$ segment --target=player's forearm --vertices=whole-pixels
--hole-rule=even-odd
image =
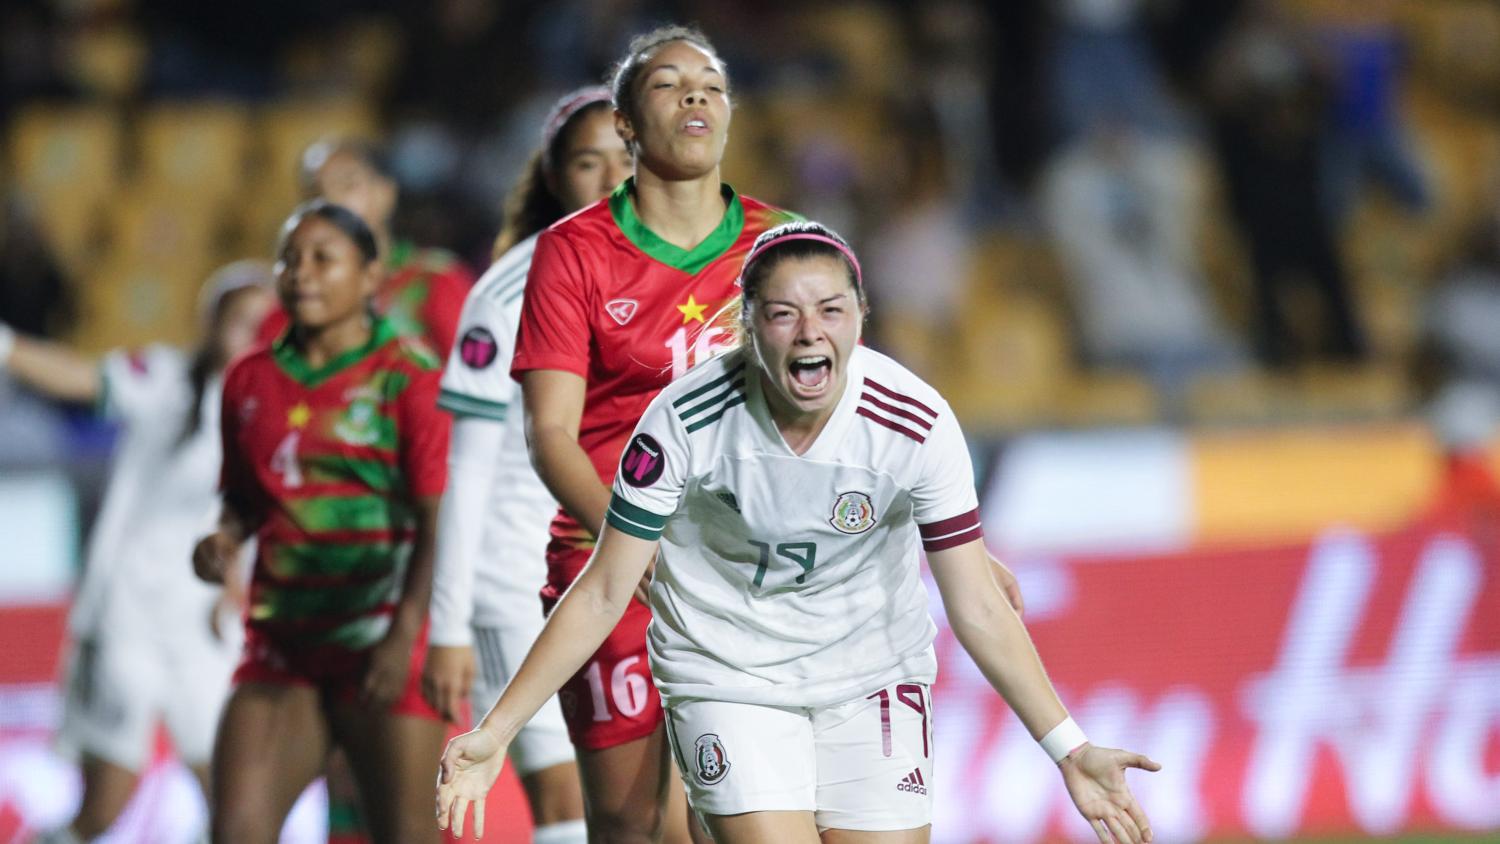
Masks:
[[[479,724],[508,744],[539,708],[595,653],[624,614],[636,585],[656,551],[656,542],[638,539],[606,528],[592,559],[561,599],[501,698]]]
[[[417,501],[417,517],[413,551],[409,559],[401,596],[397,602],[392,625],[392,633],[415,638],[426,620],[431,597],[434,568],[439,501],[438,497],[424,497]]]
[[[448,482],[440,508],[431,599],[429,604],[430,643],[443,646],[466,646],[472,643],[471,624],[476,597],[474,591],[475,571],[482,554],[484,516],[488,506],[503,437],[504,424],[476,417],[462,416],[454,420],[448,463]]]
[[[13,346],[4,367],[10,374],[26,385],[53,398],[64,401],[85,403],[97,401],[103,382],[97,363],[61,345],[16,334]]]
[[[968,545],[930,554],[931,567],[940,589],[951,630],[986,678],[1012,708],[1034,738],[1039,739],[1068,716],[1046,673],[1024,625],[988,572],[989,560],[979,540]]]
[[[600,533],[610,500],[610,489],[601,481],[589,456],[577,442],[576,432],[570,432],[558,425],[548,426],[533,426],[530,447],[534,466],[547,488],[566,512],[597,537]]]

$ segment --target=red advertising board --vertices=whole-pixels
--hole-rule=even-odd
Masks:
[[[1308,544],[1146,556],[1017,562],[1032,607],[1026,619],[1041,655],[1075,717],[1097,742],[1144,751],[1165,765],[1161,774],[1130,773],[1131,781],[1162,842],[1209,838],[1500,832],[1500,521],[1493,512],[1461,518],[1454,509],[1399,532],[1377,536],[1332,528]],[[1092,840],[1094,835],[1075,814],[1051,765],[946,631],[939,641],[942,670],[935,696],[938,749],[934,837],[938,842]]]

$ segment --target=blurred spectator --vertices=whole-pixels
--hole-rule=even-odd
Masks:
[[[1063,0],[1055,5],[1057,21],[1053,58],[1053,106],[1058,127],[1064,139],[1073,139],[1103,119],[1126,114],[1136,126],[1153,131],[1170,129],[1181,121],[1175,105],[1171,102],[1141,18],[1144,0]]]
[[[1423,173],[1406,138],[1403,118],[1398,109],[1398,86],[1404,47],[1389,2],[1382,1],[1365,5],[1366,18],[1325,31],[1320,40],[1334,64],[1329,133],[1323,164],[1327,172],[1325,205],[1336,224],[1344,219],[1365,183],[1380,186],[1408,210],[1424,210],[1429,200]]]
[[[1281,367],[1305,357],[1320,356],[1350,361],[1363,359],[1367,351],[1332,228],[1323,206],[1327,182],[1323,142],[1328,116],[1329,77],[1309,37],[1273,3],[1264,1],[1247,4],[1211,59],[1208,88],[1214,137],[1227,187],[1229,204],[1247,240],[1255,275],[1253,340],[1257,355],[1267,365]],[[1299,344],[1292,311],[1306,304],[1315,305],[1313,336]]]
[[[934,121],[931,111],[909,108],[893,136],[897,151],[884,172],[883,197],[872,222],[876,227],[864,246],[874,340],[912,370],[930,378],[942,371],[951,346],[957,313],[965,295],[973,243],[972,224],[964,210],[960,193],[950,190],[950,172],[941,139],[928,130]],[[974,291],[980,295],[994,295],[994,290]]]
[[[1431,418],[1440,439],[1450,451],[1461,452],[1484,448],[1500,430],[1500,201],[1496,203],[1478,229],[1467,252],[1446,275],[1427,303],[1423,329],[1427,362],[1434,371],[1429,374],[1435,393],[1430,409]]]
[[[1139,368],[1169,394],[1182,387],[1193,371],[1227,364],[1235,355],[1204,299],[1194,232],[1201,212],[1191,151],[1184,142],[1144,131],[1125,122],[1103,121],[1063,148],[1056,156],[1041,181],[1041,210],[1071,287],[1079,319],[1085,356],[1092,365]]]

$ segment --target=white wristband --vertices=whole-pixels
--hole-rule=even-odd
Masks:
[[[15,343],[15,332],[11,327],[0,321],[0,369],[4,368],[8,362],[14,349]]]
[[[1089,741],[1085,734],[1072,718],[1069,717],[1055,727],[1040,740],[1040,744],[1054,762],[1059,764],[1073,751]]]

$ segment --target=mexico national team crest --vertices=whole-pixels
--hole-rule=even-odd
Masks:
[[[861,492],[846,492],[839,495],[834,504],[830,524],[836,529],[845,534],[860,534],[870,529],[875,524],[875,515],[873,505],[869,496]]]
[[[722,781],[729,771],[730,765],[724,746],[716,734],[703,734],[696,740],[694,752],[696,775],[702,785],[710,786]]]
[[[655,483],[662,475],[665,465],[664,453],[660,443],[648,434],[640,433],[631,440],[622,458],[620,474],[626,484],[639,488],[648,487]]]

